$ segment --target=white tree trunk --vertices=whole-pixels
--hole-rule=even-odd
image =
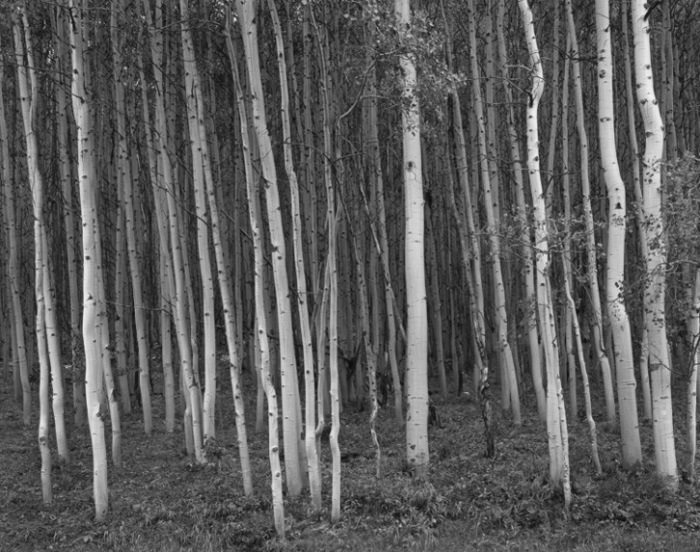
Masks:
[[[297,297],[303,356],[305,389],[305,429],[304,434],[308,468],[311,499],[313,508],[317,510],[321,510],[321,475],[315,435],[316,422],[315,411],[315,388],[313,347],[307,297],[306,276],[304,261],[303,235],[299,187],[293,162],[292,141],[289,110],[289,96],[287,80],[287,67],[281,27],[274,0],[268,0],[268,5],[271,13],[275,34],[279,68],[284,155],[285,167],[290,187],[293,234],[294,260],[297,288]]]
[[[283,434],[285,453],[285,469],[287,477],[287,486],[290,496],[298,496],[303,486],[303,479],[301,467],[300,435],[301,423],[297,416],[297,407],[299,395],[292,323],[292,315],[286,261],[285,233],[282,223],[281,211],[273,149],[267,127],[263,88],[260,71],[260,60],[258,48],[257,20],[254,3],[246,0],[237,0],[236,2],[243,39],[248,77],[250,85],[253,116],[253,124],[256,133],[264,182],[271,243],[273,251],[272,262],[277,308],[277,315],[280,343],[280,361],[282,388]]]
[[[104,426],[104,413],[101,409],[103,385],[100,333],[101,320],[98,314],[99,285],[97,249],[100,245],[96,238],[94,230],[97,222],[97,203],[96,199],[97,177],[96,156],[88,93],[84,65],[84,37],[87,32],[86,24],[83,20],[83,1],[70,0],[71,15],[72,85],[73,110],[76,122],[78,149],[78,177],[80,185],[80,200],[83,225],[83,335],[86,369],[86,399],[93,454],[93,486],[96,522],[104,522],[108,511],[107,457]]]
[[[598,121],[600,137],[600,152],[604,177],[608,193],[609,209],[608,243],[606,280],[606,292],[614,345],[622,445],[622,457],[624,468],[633,469],[641,463],[642,455],[638,421],[631,329],[623,294],[625,280],[624,273],[626,221],[626,191],[617,160],[614,121],[613,70],[610,31],[609,0],[596,0],[597,57],[598,63]]]
[[[550,481],[556,485],[562,484],[567,510],[571,501],[571,495],[568,450],[568,437],[558,361],[557,340],[548,270],[550,261],[545,203],[540,174],[538,126],[537,113],[544,85],[543,70],[536,37],[532,12],[527,0],[518,0],[530,58],[532,84],[527,110],[527,161],[535,223],[535,236],[537,279],[537,292],[542,340],[545,357],[547,376],[547,423],[550,458]]]
[[[665,275],[667,254],[663,220],[661,214],[661,163],[664,147],[664,128],[653,85],[653,76],[649,36],[650,28],[645,16],[646,12],[644,0],[632,0],[632,14],[634,45],[634,60],[637,97],[645,128],[645,143],[643,159],[644,173],[643,179],[645,226],[646,238],[648,247],[646,260],[647,278],[644,298],[646,327],[648,332],[656,470],[659,476],[666,479],[670,489],[678,489],[678,476],[673,427],[671,381],[672,370],[666,333],[665,312],[665,296],[666,286]]]
[[[576,103],[576,117],[579,141],[581,184],[582,190],[582,206],[586,232],[586,263],[588,284],[590,291],[591,305],[593,316],[593,325],[594,345],[603,378],[607,417],[609,422],[616,423],[615,401],[610,364],[604,347],[602,311],[597,272],[595,229],[591,205],[590,188],[588,142],[584,118],[584,103],[580,68],[578,59],[580,55],[574,20],[571,0],[566,0],[568,21],[568,35],[570,39],[575,103]]]
[[[203,113],[199,114],[197,109],[202,109],[201,84],[196,65],[194,47],[191,36],[187,0],[180,0],[181,28],[185,85],[187,93],[186,100],[188,127],[192,157],[192,168],[195,204],[196,209],[197,243],[197,257],[199,261],[202,295],[202,310],[204,333],[204,368],[205,380],[202,410],[202,425],[204,446],[216,440],[215,423],[215,410],[217,373],[216,366],[216,325],[214,307],[214,286],[210,254],[210,234],[208,224],[210,212],[207,206],[205,163],[210,159],[204,159],[204,150],[206,146],[206,131],[202,137],[199,126],[204,124]],[[195,296],[190,294],[191,306]]]
[[[426,475],[429,464],[428,433],[428,386],[427,363],[428,337],[424,250],[424,206],[420,133],[420,107],[416,91],[417,79],[414,55],[409,50],[399,57],[403,76],[402,86],[403,172],[406,230],[405,242],[407,329],[406,372],[405,379],[407,403],[406,430],[407,460],[421,476]],[[411,21],[409,0],[395,0],[395,11],[401,40],[410,33]]]

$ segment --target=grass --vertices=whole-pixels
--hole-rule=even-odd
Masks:
[[[674,496],[653,475],[653,447],[650,424],[641,425],[646,463],[632,474],[619,469],[619,438],[614,430],[599,431],[601,456],[607,472],[596,479],[589,459],[586,423],[579,420],[570,423],[572,477],[576,494],[570,514],[564,514],[561,492],[547,485],[547,448],[545,428],[535,418],[533,405],[525,405],[524,426],[513,429],[507,414],[500,413],[496,459],[485,459],[478,405],[461,396],[435,400],[444,427],[431,427],[431,468],[427,481],[417,480],[406,467],[403,434],[395,425],[390,411],[381,411],[378,428],[383,457],[383,478],[374,479],[374,456],[367,426],[367,414],[348,409],[344,414],[340,445],[348,460],[343,463],[342,520],[330,523],[330,452],[326,442],[323,449],[324,512],[310,512],[308,496],[285,500],[287,539],[283,543],[276,538],[272,522],[266,434],[253,434],[252,405],[247,410],[256,495],[243,496],[232,414],[223,385],[221,392],[216,463],[205,467],[193,465],[184,452],[182,431],[167,435],[160,425],[150,438],[144,435],[138,414],[123,418],[124,469],[110,469],[110,514],[106,524],[94,524],[93,517],[90,444],[86,430],[71,430],[72,465],[53,467],[54,505],[45,508],[41,501],[36,427],[22,428],[20,410],[6,387],[0,394],[0,551],[223,551],[399,551],[412,550],[461,551],[529,551],[634,552],[693,551],[700,549],[700,492],[685,482]],[[684,443],[679,438],[676,449],[684,452]]]

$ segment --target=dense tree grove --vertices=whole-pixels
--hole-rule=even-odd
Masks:
[[[95,516],[99,522],[109,515],[107,471],[122,464],[121,417],[138,411],[145,433],[178,431],[194,463],[207,464],[217,443],[217,404],[233,403],[244,493],[253,494],[247,427],[267,431],[275,528],[285,535],[284,498],[309,492],[312,509],[320,510],[324,494],[331,496],[331,519],[341,518],[343,411],[367,412],[368,438],[381,477],[381,444],[375,431],[378,407],[392,409],[396,428],[405,431],[407,464],[417,477],[429,477],[428,422],[437,414],[429,394],[469,393],[480,406],[484,431],[473,443],[494,455],[497,407],[517,429],[528,412],[536,413],[549,441],[549,483],[562,489],[566,508],[572,503],[567,428],[584,410],[590,432],[591,468],[599,472],[596,421],[620,433],[620,464],[631,471],[643,463],[639,420],[653,420],[655,470],[671,491],[679,488],[679,464],[694,480],[700,327],[700,209],[699,6],[694,1],[473,0],[219,0],[62,0],[3,2],[0,11],[0,155],[2,185],[0,299],[2,385],[12,389],[26,427],[37,426],[42,471],[36,475],[46,504],[52,503],[52,460],[70,464],[68,431],[90,431],[93,459]],[[333,488],[326,494],[319,469],[320,439],[330,434]],[[677,450],[672,412],[674,402],[686,411],[688,450]],[[257,408],[245,412],[242,376],[258,381]]]

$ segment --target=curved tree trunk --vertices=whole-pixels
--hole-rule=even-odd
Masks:
[[[624,273],[626,221],[626,191],[618,165],[614,125],[613,71],[610,29],[609,0],[596,0],[597,57],[598,63],[598,122],[600,137],[600,150],[604,177],[608,193],[609,213],[606,292],[613,334],[621,432],[623,465],[630,470],[642,462],[642,454],[638,422],[634,365],[630,324],[624,300],[623,291],[625,282]]]
[[[537,280],[537,288],[540,322],[547,374],[547,420],[550,460],[550,482],[563,487],[566,509],[568,510],[571,500],[571,493],[568,450],[568,434],[558,361],[557,339],[551,294],[551,286],[548,272],[550,261],[545,203],[540,174],[538,124],[537,113],[544,85],[543,70],[535,33],[532,13],[527,0],[518,0],[522,18],[530,58],[532,82],[527,111],[527,161],[532,200],[534,209]]]
[[[667,254],[663,219],[661,215],[661,163],[664,147],[664,130],[661,115],[653,86],[653,74],[650,47],[649,29],[644,0],[632,0],[632,14],[634,45],[634,59],[637,99],[644,123],[645,133],[645,144],[643,158],[644,225],[648,247],[646,259],[645,320],[649,341],[649,361],[650,365],[656,469],[658,475],[666,479],[669,487],[675,491],[678,487],[678,476],[672,415],[671,368],[665,321],[665,294],[666,290],[665,267]]]

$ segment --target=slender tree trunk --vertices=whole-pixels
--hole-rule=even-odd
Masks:
[[[119,14],[123,9],[120,0],[114,0],[111,7],[111,35],[115,92],[117,133],[117,159],[118,185],[123,188],[126,239],[133,297],[135,326],[139,365],[139,385],[145,434],[150,435],[153,428],[150,381],[150,362],[146,330],[145,305],[141,273],[137,251],[135,223],[134,195],[131,168],[126,137],[126,104],[122,72],[124,65],[121,54],[121,42],[118,35],[120,21]]]
[[[187,435],[191,436],[189,454],[193,453],[197,462],[204,462],[202,443],[201,405],[199,389],[194,370],[192,349],[187,320],[187,295],[185,285],[185,257],[183,250],[174,189],[175,185],[173,170],[168,153],[168,133],[163,85],[164,79],[162,64],[163,60],[163,33],[162,0],[156,0],[155,31],[151,38],[151,47],[153,66],[157,84],[156,104],[155,109],[156,119],[155,124],[158,135],[159,166],[162,176],[158,178],[157,194],[165,194],[167,201],[169,250],[171,254],[173,277],[173,282],[170,287],[175,319],[178,347],[180,356],[182,385],[185,391],[185,399],[186,407],[184,416],[186,443],[188,442]],[[148,28],[154,27],[148,0],[144,0],[144,8]]]
[[[583,94],[580,70],[578,58],[580,54],[577,40],[571,0],[566,0],[568,20],[568,28],[571,45],[572,65],[579,141],[583,212],[586,231],[586,260],[588,285],[590,290],[593,324],[594,344],[603,379],[608,422],[616,424],[615,402],[610,365],[604,346],[602,311],[597,272],[595,229],[591,206],[589,168],[588,140],[585,128]]]
[[[0,135],[5,202],[5,212],[7,228],[8,252],[7,268],[9,274],[10,296],[13,320],[12,325],[16,354],[15,374],[19,376],[21,387],[21,395],[23,410],[23,423],[26,428],[31,424],[32,401],[31,386],[29,380],[29,370],[25,340],[22,303],[20,294],[21,282],[20,269],[18,255],[19,248],[15,209],[15,192],[12,181],[11,159],[9,149],[9,134],[5,116],[4,97],[0,86]],[[0,58],[0,77],[2,77],[4,65]]]
[[[298,182],[293,162],[291,127],[289,119],[289,95],[287,81],[287,68],[282,31],[274,0],[267,0],[271,14],[275,33],[279,67],[284,155],[285,168],[290,186],[295,273],[297,286],[297,308],[299,316],[303,357],[305,389],[305,444],[308,466],[311,500],[314,510],[321,510],[321,476],[315,434],[316,423],[315,410],[315,388],[313,347],[307,296],[306,273],[304,262],[304,239],[302,226],[301,205]]]
[[[537,280],[537,288],[540,322],[547,374],[547,421],[550,462],[550,481],[556,485],[562,484],[564,493],[565,507],[568,511],[571,501],[571,493],[568,450],[568,432],[558,362],[557,339],[552,302],[550,278],[548,273],[550,261],[545,203],[541,180],[539,154],[539,141],[537,113],[544,85],[543,70],[536,37],[532,12],[527,0],[518,0],[530,58],[532,82],[527,111],[527,161],[532,200],[534,209]]]
[[[491,176],[489,172],[487,141],[487,124],[485,117],[479,75],[479,67],[477,59],[477,43],[473,0],[467,0],[469,27],[470,54],[473,89],[477,125],[482,187],[484,192],[484,203],[487,222],[487,232],[490,249],[488,262],[491,266],[493,281],[493,298],[496,311],[496,329],[498,338],[499,356],[504,377],[502,383],[508,390],[507,399],[512,410],[514,425],[521,425],[520,403],[518,386],[512,352],[508,339],[508,319],[506,305],[505,290],[501,262],[501,250],[496,215],[498,208],[497,195],[492,188]]]
[[[93,460],[93,486],[96,522],[103,522],[106,518],[108,511],[107,459],[104,426],[104,413],[101,409],[103,386],[100,333],[102,322],[98,308],[99,292],[98,260],[97,251],[100,244],[96,237],[95,230],[97,223],[97,174],[94,132],[84,65],[85,36],[88,32],[87,23],[83,18],[84,2],[70,0],[71,22],[70,40],[72,53],[72,87],[73,109],[76,122],[78,149],[78,174],[80,186],[80,200],[83,225],[83,338],[86,368],[86,396],[88,419],[91,436]]]
[[[277,314],[280,344],[280,360],[282,388],[283,434],[285,453],[285,466],[287,486],[290,496],[299,496],[303,485],[301,465],[301,453],[299,444],[301,423],[297,418],[297,405],[299,396],[292,324],[292,317],[286,261],[286,248],[284,230],[282,222],[276,170],[273,151],[267,126],[263,88],[261,79],[258,46],[257,20],[253,3],[243,0],[236,1],[243,38],[247,71],[252,94],[253,121],[260,153],[262,171],[265,182],[265,193],[269,222],[270,236],[273,250],[272,263],[277,305]]]
[[[67,89],[70,90],[70,83],[66,83],[64,78],[60,77],[56,87],[58,130],[59,165],[63,204],[63,215],[66,240],[66,253],[70,304],[71,350],[71,363],[74,417],[74,422],[77,427],[84,427],[86,420],[86,405],[85,400],[83,351],[81,344],[81,309],[80,311],[78,260],[76,253],[78,247],[72,197],[73,180],[71,168],[71,151],[68,132],[69,103],[67,99]],[[61,75],[70,73],[68,69],[69,64],[65,57],[68,52],[66,46],[65,12],[59,7],[56,11],[55,23],[57,30],[58,67]]]
[[[19,96],[21,102],[24,127],[29,182],[32,193],[34,223],[35,269],[36,331],[40,371],[40,410],[39,443],[41,451],[44,502],[49,505],[52,501],[51,490],[51,456],[49,450],[48,436],[50,427],[49,382],[50,376],[53,395],[53,409],[59,460],[69,462],[69,455],[64,416],[64,389],[55,314],[55,299],[51,288],[49,258],[45,234],[44,210],[45,194],[43,175],[40,170],[39,147],[36,131],[37,104],[39,91],[36,76],[31,35],[26,12],[22,10],[21,14],[15,13],[13,26]]]
[[[695,472],[697,449],[697,405],[698,383],[698,369],[700,365],[700,268],[696,268],[691,314],[688,321],[688,326],[692,344],[690,364],[690,372],[687,390],[687,420],[688,454],[689,463],[688,472],[691,483],[695,482]]]
[[[628,137],[630,146],[633,186],[635,201],[635,211],[638,233],[638,238],[642,262],[646,262],[648,250],[644,225],[644,217],[639,150],[637,138],[634,95],[632,80],[632,70],[629,49],[628,17],[628,2],[622,2],[622,21],[624,52],[625,78],[625,88],[627,109]],[[639,360],[639,369],[642,389],[644,408],[644,417],[648,420],[652,418],[652,406],[649,373],[648,333],[646,324],[642,324],[641,330]]]
[[[186,102],[190,143],[192,155],[192,168],[196,211],[197,241],[197,256],[199,263],[202,291],[202,312],[204,331],[204,366],[205,382],[202,409],[202,420],[203,442],[205,446],[214,442],[216,438],[215,413],[217,371],[216,366],[216,328],[214,308],[214,286],[210,255],[210,235],[208,223],[210,211],[207,207],[206,178],[212,179],[211,168],[206,176],[204,164],[209,162],[208,154],[205,160],[204,148],[208,148],[206,131],[203,136],[199,127],[204,125],[201,92],[201,80],[196,66],[195,53],[191,35],[187,0],[180,0],[180,12],[182,20],[180,26],[184,65],[185,86],[187,91]],[[189,294],[192,307],[195,295]]]

